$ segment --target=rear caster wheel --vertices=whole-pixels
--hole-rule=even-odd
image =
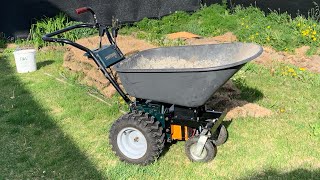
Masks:
[[[128,113],[117,120],[112,126],[110,132],[109,140],[112,146],[113,150],[120,159],[121,160],[129,163],[145,165],[149,164],[155,161],[159,156],[163,149],[165,140],[165,135],[162,131],[162,127],[161,127],[159,122],[150,117],[146,114],[140,113]]]
[[[216,157],[217,150],[216,146],[208,140],[207,140],[203,149],[200,155],[199,156],[195,154],[195,152],[197,144],[199,138],[200,137],[196,136],[186,141],[185,146],[185,151],[187,156],[191,161],[196,162],[208,162],[214,159],[215,155]]]
[[[225,126],[221,124],[218,128],[216,132],[214,134],[212,138],[213,145],[214,143],[217,146],[219,146],[223,144],[227,141],[228,136],[228,132]]]

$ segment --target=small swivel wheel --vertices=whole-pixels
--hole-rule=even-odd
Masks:
[[[208,140],[206,142],[202,151],[200,155],[198,155],[195,153],[197,145],[198,139],[199,141],[199,136],[195,136],[186,141],[185,146],[185,152],[187,156],[191,161],[196,162],[208,162],[214,159],[215,155],[216,157],[217,150],[216,146]]]
[[[162,151],[164,147],[165,139],[165,135],[162,131],[162,128],[159,122],[154,119],[147,114],[141,113],[133,112],[125,115],[119,118],[111,127],[109,139],[112,149],[121,160],[129,163],[145,165],[149,164],[153,162],[158,158]]]
[[[225,126],[221,124],[217,129],[215,133],[213,135],[211,139],[212,139],[212,143],[216,145],[217,146],[219,146],[223,144],[227,141],[228,137],[228,132]]]

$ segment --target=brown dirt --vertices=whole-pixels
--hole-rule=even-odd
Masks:
[[[311,56],[307,56],[305,55],[307,51],[309,48],[308,46],[305,46],[298,48],[295,50],[295,54],[293,54],[286,52],[278,52],[273,49],[270,47],[264,47],[264,51],[261,56],[254,61],[255,62],[264,65],[268,67],[272,66],[273,62],[282,62],[295,65],[295,66],[308,69],[309,71],[317,73],[320,73],[320,56],[316,55]]]
[[[227,114],[226,119],[232,119],[242,117],[268,117],[272,115],[273,113],[272,111],[266,108],[265,108],[253,103],[247,103],[242,106],[238,106],[230,110]]]
[[[266,108],[260,106],[256,104],[245,101],[240,99],[240,95],[241,91],[230,81],[228,81],[225,85],[220,88],[210,99],[207,103],[206,106],[207,108],[220,111],[224,111],[226,108],[228,112],[226,118],[228,120],[237,118],[242,117],[267,117],[272,115],[273,113],[272,111]]]
[[[183,40],[195,38],[200,38],[201,36],[187,32],[179,32],[175,33],[167,34],[167,38],[172,40],[177,39],[185,39]]]
[[[207,38],[203,38],[195,39],[196,38],[191,39],[187,39],[186,42],[189,45],[196,45],[209,44],[213,44],[224,43],[237,41],[237,37],[231,32],[228,32],[224,34],[219,36],[211,37]]]
[[[51,51],[60,50],[64,50],[67,48],[64,46],[48,46],[41,48],[40,51]]]
[[[17,45],[14,43],[8,43],[6,46],[6,48],[17,48]]]

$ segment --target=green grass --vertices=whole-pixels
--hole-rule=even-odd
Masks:
[[[63,51],[37,52],[38,70],[32,73],[24,74],[16,74],[12,55],[1,54],[0,83],[0,179],[108,179],[233,179],[316,179],[320,177],[320,138],[319,134],[320,104],[319,99],[320,75],[301,70],[295,67],[283,64],[275,64],[276,71],[273,76],[268,68],[251,63],[247,65],[235,76],[234,80],[238,85],[245,84],[246,89],[251,90],[242,93],[242,98],[256,103],[272,110],[275,115],[265,118],[241,118],[233,120],[228,127],[229,137],[227,143],[219,147],[217,157],[211,162],[202,164],[189,162],[184,152],[184,142],[179,142],[170,146],[156,163],[143,167],[127,164],[119,161],[112,151],[108,140],[109,130],[113,121],[121,115],[117,101],[118,96],[105,100],[113,105],[110,106],[87,95],[88,88],[68,80],[68,84],[57,81],[54,77],[60,77]],[[47,76],[43,73],[50,73],[53,77]],[[292,68],[297,75],[293,75]],[[260,98],[253,98],[258,94]]]
[[[0,48],[5,48],[7,43],[7,40],[4,33],[2,32],[0,32]]]
[[[125,33],[136,33],[138,37],[148,40],[156,44],[164,44],[166,34],[181,31],[188,31],[203,36],[214,36],[223,34],[229,31],[233,32],[238,37],[239,41],[246,42],[255,42],[263,45],[267,45],[271,46],[277,50],[287,51],[291,51],[295,48],[306,45],[316,48],[320,46],[320,40],[319,36],[320,30],[320,25],[317,20],[317,17],[315,13],[310,13],[310,17],[299,16],[295,18],[291,18],[291,16],[285,13],[281,14],[275,11],[266,14],[257,7],[249,7],[245,8],[238,6],[232,11],[223,6],[215,4],[208,7],[204,7],[192,14],[184,12],[176,12],[171,15],[163,17],[161,20],[151,19],[146,18],[136,23],[131,27],[123,27],[120,32]],[[312,10],[314,11],[319,10],[318,5]]]

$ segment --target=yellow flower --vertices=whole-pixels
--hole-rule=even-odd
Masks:
[[[317,26],[315,25],[317,24],[313,24],[313,27]]]
[[[259,35],[258,31],[256,34],[257,35]]]
[[[288,71],[288,72],[293,73],[295,72],[293,68],[289,68]],[[287,48],[286,47],[286,49],[287,49]]]
[[[283,108],[281,108],[279,109],[280,113],[284,113],[285,111],[285,109]]]
[[[312,34],[315,35],[318,33],[315,31],[313,31]]]
[[[272,26],[267,26],[267,29],[270,29],[271,27]]]
[[[301,25],[302,24],[298,23],[297,26],[300,27]]]
[[[305,71],[306,69],[307,68],[300,67],[299,70],[301,71]]]
[[[315,37],[314,36],[313,41],[316,41],[318,39]]]
[[[246,29],[247,28],[250,26],[246,25]]]
[[[241,26],[245,25],[243,24],[245,23],[241,23]]]

